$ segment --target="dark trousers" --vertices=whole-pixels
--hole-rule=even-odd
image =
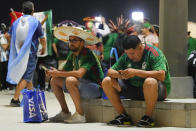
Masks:
[[[38,60],[36,67],[36,69],[34,73],[33,82],[34,87],[40,86],[38,87],[42,90],[45,90],[45,78],[46,80],[45,72],[41,67],[40,69],[41,65],[47,66],[46,67],[48,68],[53,67],[57,68],[58,67],[58,63],[56,59],[54,58],[56,57],[51,56],[48,56],[44,57],[39,57]]]
[[[193,63],[193,61],[190,61],[188,64],[188,75],[191,76],[192,76],[194,84],[193,87],[193,97],[196,98],[196,65],[191,63]]]
[[[8,62],[7,61],[5,62],[0,62],[0,77],[1,87],[0,88],[2,89],[6,89],[8,84],[7,84],[6,80],[8,68]]]
[[[193,80],[194,84],[193,89],[193,97],[196,98],[196,75],[192,75]]]
[[[33,86],[36,87],[39,85],[39,88],[42,90],[46,89],[45,88],[45,72],[41,67],[40,69],[40,65],[46,65],[44,63],[45,57],[39,57],[38,60],[36,67],[36,69],[34,73],[33,80]]]

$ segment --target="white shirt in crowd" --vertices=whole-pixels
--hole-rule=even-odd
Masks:
[[[146,44],[154,45],[154,43],[159,43],[159,41],[158,36],[157,36],[153,34],[149,34],[148,36],[144,37],[144,41],[142,41]]]
[[[3,62],[8,61],[8,51],[3,49],[1,45],[6,44],[8,44],[8,42],[6,38],[5,39],[4,34],[1,34],[0,37],[0,62]]]

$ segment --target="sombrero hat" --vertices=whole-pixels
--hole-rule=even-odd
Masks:
[[[95,21],[95,17],[85,17],[84,16],[83,21]]]
[[[84,40],[86,45],[91,45],[99,43],[100,41],[97,37],[90,33],[83,30],[84,29],[79,29],[78,27],[66,26],[62,26],[60,27],[56,27],[54,30],[54,36],[59,39],[63,41],[68,42],[69,38],[69,36],[75,36],[79,37]]]

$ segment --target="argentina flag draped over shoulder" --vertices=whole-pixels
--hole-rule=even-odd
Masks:
[[[11,37],[11,43],[9,60],[8,65],[7,81],[10,83],[14,84],[18,84],[25,72],[26,71],[29,57],[31,45],[32,43],[32,38],[36,29],[37,29],[38,24],[38,20],[36,20],[33,16],[29,15],[25,15],[19,18],[13,23],[12,28],[10,33]]]

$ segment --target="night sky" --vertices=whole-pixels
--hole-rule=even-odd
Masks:
[[[101,15],[105,17],[106,19],[107,23],[109,19],[116,20],[116,17],[120,16],[121,14],[125,16],[125,18],[131,18],[131,12],[134,11],[143,11],[144,13],[144,17],[150,20],[151,23],[158,24],[159,22],[159,0],[31,0],[35,5],[35,11],[43,11],[52,9],[53,13],[53,23],[56,24],[64,20],[74,20],[74,21],[79,23],[80,24],[85,24],[82,20],[84,17]],[[21,11],[21,7],[22,3],[27,0],[6,0],[7,3],[3,5],[1,4],[0,12],[1,20],[0,18],[0,23],[4,22],[5,23],[9,25],[10,23],[10,19],[9,15],[10,11],[10,8],[12,8],[16,11]],[[189,20],[196,21],[196,13],[196,8],[194,8],[196,5],[196,0],[189,0]]]

